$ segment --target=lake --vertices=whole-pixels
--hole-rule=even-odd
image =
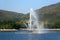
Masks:
[[[60,40],[60,31],[58,30],[50,30],[46,33],[29,33],[29,31],[25,30],[17,30],[19,31],[9,32],[1,32],[0,30],[0,40]],[[46,31],[46,30],[45,29],[45,31]]]

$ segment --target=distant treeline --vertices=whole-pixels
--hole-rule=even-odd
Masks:
[[[19,22],[7,21],[8,22],[3,21],[5,22],[0,22],[0,29],[17,29],[22,28],[26,28],[26,26],[22,23],[24,22]]]
[[[56,22],[53,24],[48,24],[48,27],[46,28],[53,29],[60,29],[60,22]]]
[[[17,29],[24,28],[28,28],[23,24],[25,23],[21,21],[21,22],[16,21],[18,22],[10,21],[3,21],[5,22],[0,22],[0,29]],[[53,29],[60,28],[60,22],[55,22],[54,24],[50,24],[52,23],[48,24],[48,27],[46,28]]]

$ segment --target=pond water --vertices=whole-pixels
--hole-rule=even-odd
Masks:
[[[20,31],[10,32],[1,32],[0,30],[0,40],[60,40],[60,30],[50,30],[46,33],[29,33],[29,31],[25,30],[18,30]],[[45,31],[46,31],[46,30],[45,29]]]

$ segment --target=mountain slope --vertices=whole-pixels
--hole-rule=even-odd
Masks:
[[[21,20],[24,15],[25,14],[13,12],[10,11],[0,10],[0,21],[17,21]]]
[[[56,21],[60,22],[60,3],[55,3],[57,4],[53,4],[48,6],[43,7],[40,9],[36,10],[37,14],[39,15],[39,19],[42,20],[48,20],[50,22],[56,22]]]

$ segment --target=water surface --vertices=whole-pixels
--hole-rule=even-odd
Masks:
[[[0,32],[0,40],[60,40],[60,31],[58,30],[51,30],[47,32],[49,33],[39,33],[41,34],[35,33],[29,33],[29,31],[25,30],[18,30],[20,31],[10,32]]]

